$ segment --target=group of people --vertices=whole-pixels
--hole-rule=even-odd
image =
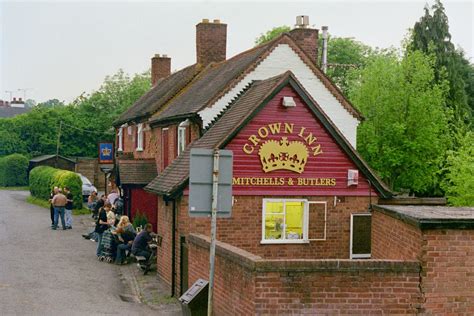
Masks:
[[[96,220],[94,229],[91,233],[83,235],[83,237],[97,242],[96,254],[98,258],[104,257],[115,258],[115,263],[119,265],[126,264],[127,255],[131,253],[136,256],[143,256],[147,259],[152,255],[148,248],[148,244],[152,239],[152,224],[147,224],[141,232],[137,232],[130,221],[128,216],[123,215],[123,203],[117,191],[113,191],[107,196],[103,194],[98,199],[96,194],[88,198],[88,206],[92,213],[93,218]]]
[[[65,187],[62,189],[58,187],[54,187],[53,191],[51,192],[50,201],[51,228],[51,230],[57,230],[58,226],[58,221],[60,217],[62,228],[63,230],[72,229],[72,224],[73,220],[72,216],[73,202],[73,195],[69,188]]]

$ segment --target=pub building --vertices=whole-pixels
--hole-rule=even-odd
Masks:
[[[452,288],[441,290],[429,287],[429,273],[421,277],[421,270],[428,260],[422,244],[434,229],[443,232],[448,228],[470,229],[466,238],[473,241],[474,210],[461,211],[456,216],[465,220],[459,227],[445,222],[446,218],[434,220],[437,210],[433,210],[431,219],[439,226],[423,226],[428,220],[414,216],[410,209],[384,207],[379,204],[402,204],[370,168],[356,151],[356,130],[363,117],[316,65],[318,30],[309,28],[306,17],[295,29],[268,42],[226,60],[226,25],[217,20],[204,20],[196,26],[196,63],[170,75],[169,57],[155,56],[152,60],[152,88],[116,121],[119,178],[128,179],[130,205],[134,205],[133,194],[138,194],[141,204],[152,205],[160,242],[157,252],[157,275],[169,287],[171,295],[180,297],[198,278],[209,280],[210,218],[191,218],[188,211],[190,150],[195,148],[232,150],[233,154],[232,211],[230,218],[218,218],[213,313],[218,315],[312,314],[355,313],[415,314],[425,311],[453,311],[444,305],[440,310],[430,309],[430,292],[435,298],[433,307],[448,291],[463,301],[455,306],[470,307],[468,297]],[[149,164],[156,166],[157,176],[146,185],[140,174],[149,179]],[[435,205],[438,200],[425,200]]]

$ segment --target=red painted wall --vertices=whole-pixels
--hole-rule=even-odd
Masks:
[[[153,231],[156,232],[157,230],[157,196],[153,194],[149,193],[145,191],[141,188],[132,188],[131,191],[131,214],[133,219],[136,214],[138,209],[141,213],[145,213],[147,217],[149,222],[153,225]]]
[[[287,86],[280,91],[238,134],[226,147],[234,152],[234,164],[233,175],[234,179],[241,178],[241,184],[234,182],[233,189],[233,195],[299,195],[326,196],[330,195],[369,196],[369,184],[359,171],[359,185],[347,187],[347,175],[348,169],[357,169],[355,165],[334,140],[304,102],[291,87]],[[308,151],[307,162],[302,173],[286,170],[276,170],[264,173],[259,153],[264,143],[270,140],[280,143],[282,137],[286,137],[289,143],[296,141],[304,144]],[[296,103],[296,107],[287,108],[282,105],[283,96],[292,96]],[[281,123],[280,132],[272,131],[268,125],[274,123]],[[268,178],[264,184],[258,184],[258,180],[244,179],[246,178]],[[293,133],[285,129],[285,123],[293,127]],[[314,156],[317,145],[322,152]],[[284,185],[275,185],[275,183],[284,182]],[[249,181],[254,181],[254,185],[248,185]],[[313,140],[312,144],[307,143],[309,139]],[[274,154],[278,156],[280,152],[277,150]],[[372,195],[376,195],[376,191],[372,191]]]

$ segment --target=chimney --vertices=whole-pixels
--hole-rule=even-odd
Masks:
[[[204,19],[196,25],[196,53],[197,63],[205,66],[212,62],[220,62],[226,60],[226,47],[227,29],[227,25],[218,20],[211,22],[207,19]]]
[[[290,35],[298,46],[309,56],[312,62],[316,65],[318,57],[318,29],[309,28],[309,16],[296,16],[296,24],[294,29],[290,31]]]
[[[152,86],[155,86],[157,81],[162,78],[164,78],[170,75],[171,71],[171,58],[166,55],[155,54],[155,55],[151,60],[151,82]]]

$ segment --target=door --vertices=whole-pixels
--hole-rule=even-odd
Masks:
[[[351,214],[351,224],[350,247],[350,259],[371,258],[371,214],[367,213],[361,213],[357,214]]]

